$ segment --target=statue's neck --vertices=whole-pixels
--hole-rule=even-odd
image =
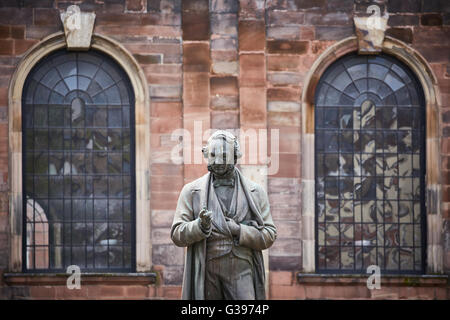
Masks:
[[[213,177],[215,180],[218,179],[233,179],[234,181],[235,175],[235,168],[232,169],[234,170],[231,170],[222,175],[218,175],[214,173],[213,172]]]

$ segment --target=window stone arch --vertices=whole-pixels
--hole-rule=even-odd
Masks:
[[[135,59],[123,46],[108,37],[93,33],[91,47],[109,56],[124,70],[130,80],[135,99],[135,135],[136,163],[135,167],[136,183],[136,272],[150,271],[151,267],[150,218],[149,212],[150,194],[149,189],[150,147],[150,102],[147,82],[144,73]],[[22,223],[23,215],[22,172],[23,168],[22,159],[22,95],[26,79],[32,68],[44,57],[52,52],[66,47],[64,32],[58,32],[45,38],[27,51],[19,63],[11,80],[8,93],[9,133],[10,201],[9,205],[11,234],[9,268],[11,272],[20,272],[22,268]]]
[[[388,55],[366,56],[350,53],[331,64],[320,79],[315,96],[315,164],[316,244],[316,270],[320,272],[351,273],[363,273],[371,265],[378,265],[384,273],[423,273],[424,268],[423,245],[425,227],[424,176],[424,158],[425,110],[422,90],[416,78],[404,64]]]
[[[426,272],[438,273],[443,271],[443,251],[441,235],[442,227],[441,204],[440,149],[438,110],[440,106],[438,97],[440,95],[436,79],[431,68],[421,54],[404,43],[391,37],[385,37],[383,44],[382,52],[395,58],[404,63],[416,76],[422,87],[425,99],[426,125],[425,151],[426,157],[426,173],[425,180],[427,229],[426,250],[427,259]],[[303,272],[315,272],[315,246],[314,223],[315,219],[314,146],[315,141],[314,128],[314,114],[315,108],[314,103],[315,91],[322,75],[333,62],[347,54],[358,50],[357,37],[350,37],[340,41],[327,49],[316,60],[307,75],[301,99],[302,103],[302,211],[303,233]]]

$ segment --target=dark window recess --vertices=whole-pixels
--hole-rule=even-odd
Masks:
[[[425,264],[425,203],[424,199],[425,157],[425,106],[422,90],[416,78],[407,67],[400,62],[386,55],[374,56],[361,56],[350,54],[333,63],[326,71],[317,86],[315,100],[315,205],[316,271],[323,273],[365,273],[369,265],[378,265],[384,274],[423,273]]]
[[[65,271],[68,265],[78,265],[82,271],[108,271],[127,272],[135,270],[135,206],[134,97],[128,77],[112,59],[96,51],[72,53],[62,50],[51,54],[38,63],[31,71],[26,81],[22,98],[23,113],[23,202],[24,214],[23,251],[24,271],[56,272]]]

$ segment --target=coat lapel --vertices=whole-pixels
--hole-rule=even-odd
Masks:
[[[240,176],[237,172],[236,174],[236,183],[237,187],[236,200],[236,216],[235,214],[234,220],[238,223],[242,222],[245,218],[247,214],[248,210],[248,201],[244,191],[243,190],[244,188],[241,183],[242,183]]]
[[[208,195],[209,191],[208,189],[210,181],[210,174],[209,172],[203,176],[196,186],[192,189],[193,195],[193,214],[195,219],[198,218],[199,213],[204,207],[208,207]]]
[[[265,226],[262,218],[260,209],[255,203],[252,194],[255,190],[255,188],[250,188],[247,184],[245,180],[239,170],[236,168],[242,189],[247,201],[248,205],[253,213],[256,220],[259,226],[261,227]],[[241,214],[243,213],[239,213],[237,214]]]

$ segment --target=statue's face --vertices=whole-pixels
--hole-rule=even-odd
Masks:
[[[234,145],[221,138],[213,139],[208,145],[208,170],[212,172],[215,175],[220,177],[226,175],[234,169]]]

